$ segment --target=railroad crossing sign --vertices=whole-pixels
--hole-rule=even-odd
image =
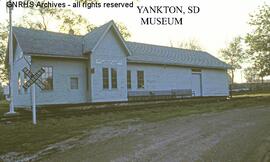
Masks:
[[[42,68],[35,73],[32,73],[29,69],[25,67],[22,71],[23,71],[25,75],[29,77],[29,79],[28,81],[24,83],[23,87],[26,89],[28,89],[30,86],[32,86],[32,115],[33,120],[33,124],[35,124],[37,123],[36,118],[36,103],[35,90],[35,86],[33,86],[31,85],[36,85],[35,84],[41,89],[43,89],[45,88],[45,84],[40,80],[40,78],[45,71],[43,68]]]
[[[38,78],[42,77],[40,76],[46,71],[42,68],[39,70],[34,74],[27,68],[26,67],[21,71],[25,72],[23,73],[29,77],[29,80],[28,81],[24,83],[23,87],[26,89],[28,89],[31,85],[35,83],[40,89],[44,89],[45,88],[45,84]]]

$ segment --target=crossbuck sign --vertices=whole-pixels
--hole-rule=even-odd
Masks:
[[[32,73],[29,69],[25,67],[22,71],[23,71],[26,76],[29,77],[29,80],[23,84],[23,88],[27,89],[32,86],[32,110],[33,120],[33,124],[36,124],[36,110],[35,93],[35,85],[37,85],[40,89],[44,89],[45,88],[45,84],[40,80],[40,78],[45,71],[43,68],[39,69],[36,73]]]
[[[45,88],[45,84],[39,79],[45,71],[42,67],[39,71],[34,74],[28,69],[26,67],[21,71],[23,71],[25,75],[29,77],[29,80],[28,81],[24,83],[23,87],[26,89],[28,89],[32,84],[36,83],[36,84],[40,89],[44,89]]]

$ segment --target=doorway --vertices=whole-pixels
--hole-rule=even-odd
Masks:
[[[202,96],[202,86],[201,73],[192,73],[191,85],[192,89],[193,96]]]

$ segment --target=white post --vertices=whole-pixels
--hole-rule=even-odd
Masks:
[[[9,91],[10,95],[10,107],[9,105],[10,110],[9,110],[8,114],[13,114],[15,113],[14,108],[14,100],[13,96],[14,90],[13,86],[14,82],[13,75],[13,42],[12,25],[12,7],[9,7],[9,25],[10,29],[9,33],[10,31],[9,40],[9,58],[10,72],[9,81],[10,93]]]
[[[33,124],[34,124],[38,123],[36,121],[36,105],[35,90],[35,84],[33,84],[32,87],[32,112]]]

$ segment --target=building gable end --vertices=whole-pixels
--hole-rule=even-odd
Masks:
[[[99,39],[93,48],[92,51],[93,52],[95,51],[104,39],[109,32],[113,32],[115,36],[115,38],[119,44],[121,44],[122,47],[125,51],[126,56],[132,55],[131,54],[131,53],[125,42],[124,38],[123,38],[118,29],[114,23],[113,21],[109,22],[111,23],[107,28],[105,31]]]
[[[128,52],[125,48],[125,47],[122,43],[120,38],[118,37],[116,32],[111,27],[111,30],[110,28],[99,42],[95,49],[92,53],[95,54],[110,55],[110,57],[125,57],[129,56]]]

